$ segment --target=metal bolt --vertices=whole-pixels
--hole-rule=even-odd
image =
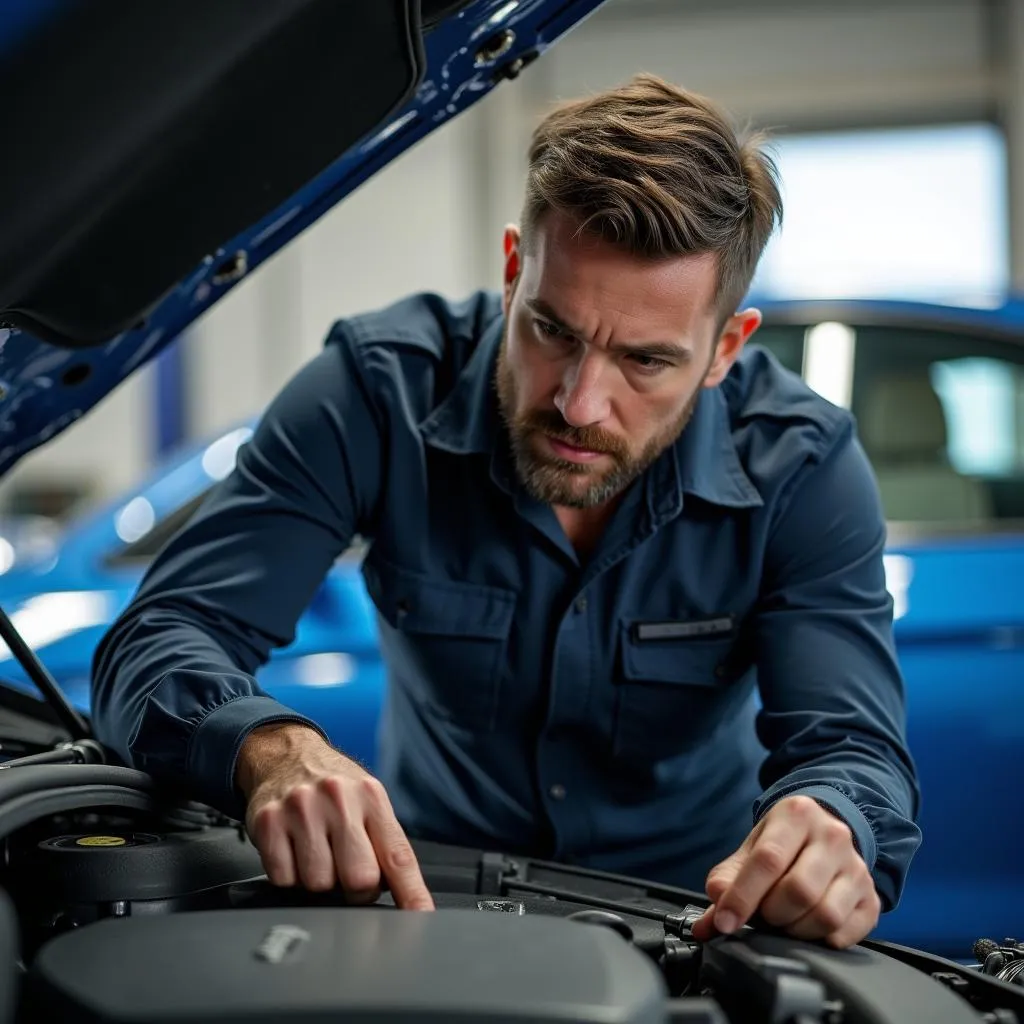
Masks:
[[[477,52],[475,58],[476,67],[482,67],[492,64],[506,54],[514,45],[516,37],[514,32],[510,29],[504,29],[487,39]]]

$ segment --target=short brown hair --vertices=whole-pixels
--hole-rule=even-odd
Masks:
[[[715,254],[718,259],[717,305],[723,320],[734,312],[748,290],[765,245],[783,215],[776,163],[761,148],[767,137],[762,133],[738,132],[717,105],[700,95],[682,90],[650,74],[640,74],[621,87],[561,105],[542,120],[532,135],[522,226],[524,246],[541,218],[549,209],[568,214],[578,221],[581,229],[645,258],[657,259],[683,255]]]

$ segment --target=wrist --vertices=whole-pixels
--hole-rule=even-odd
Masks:
[[[311,743],[324,744],[323,736],[310,726],[299,722],[273,722],[255,728],[245,737],[239,750],[235,768],[235,783],[247,801],[263,777],[282,761],[294,758],[296,754]]]

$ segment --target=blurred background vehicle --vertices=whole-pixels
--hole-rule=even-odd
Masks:
[[[78,709],[88,711],[91,661],[99,639],[131,597],[151,559],[196,510],[211,487],[232,469],[238,447],[251,436],[251,425],[242,425],[205,444],[190,447],[167,461],[129,495],[72,518],[59,536],[52,539],[48,553],[24,564],[17,562],[0,579],[0,604],[29,643]],[[375,613],[359,572],[359,548],[356,544],[334,566],[298,623],[294,642],[274,654],[258,675],[259,680],[278,700],[323,724],[333,743],[367,765],[374,764],[379,708],[385,673],[377,644]],[[6,645],[0,642],[0,677],[31,696],[38,693]],[[0,556],[5,542],[0,532]]]
[[[46,515],[10,513],[0,518],[0,577],[14,570],[22,572],[34,566],[45,565],[52,560],[61,531],[58,523]]]
[[[1012,689],[1024,676],[1024,400],[1021,361],[1024,314],[1006,295],[1024,295],[1024,4],[1019,0],[864,0],[610,0],[550,54],[415,147],[238,284],[176,342],[71,429],[23,460],[0,483],[0,516],[41,516],[62,530],[57,548],[26,548],[0,525],[0,599],[77,702],[85,703],[89,657],[104,626],[127,600],[147,561],[230,462],[246,428],[288,376],[316,352],[332,320],[429,288],[455,296],[500,283],[502,226],[518,216],[527,141],[537,117],[555,100],[619,82],[646,69],[713,96],[750,124],[772,129],[787,204],[783,230],[770,244],[753,289],[768,318],[757,339],[833,401],[851,407],[876,471],[891,527],[887,566],[900,656],[908,684],[911,746],[923,778],[922,845],[901,908],[883,920],[879,935],[962,956],[978,935],[1019,933],[1024,921],[1024,877],[1015,847],[1021,833],[1024,712]],[[381,680],[372,607],[365,601],[355,551],[340,562],[302,620],[295,643],[274,656],[259,678],[276,696],[324,722],[338,743],[370,760]],[[16,675],[8,657],[0,675]]]
[[[973,310],[914,302],[818,301],[762,303],[766,320],[756,339],[819,392],[856,415],[860,437],[875,471],[890,530],[885,572],[894,603],[895,637],[907,688],[909,744],[920,773],[923,796],[920,822],[925,839],[915,859],[900,909],[883,920],[879,932],[908,943],[961,948],[965,931],[990,928],[999,920],[1024,920],[1024,877],[1015,840],[1024,817],[1024,788],[996,780],[1019,775],[1024,747],[1024,714],[1019,703],[1024,661],[1024,302]]]

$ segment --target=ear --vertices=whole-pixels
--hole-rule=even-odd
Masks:
[[[704,382],[705,387],[717,386],[726,376],[747,342],[761,324],[762,316],[760,310],[750,308],[736,313],[727,320],[718,338],[712,363]]]
[[[504,268],[503,277],[503,312],[507,316],[516,284],[521,268],[521,236],[518,226],[511,224],[505,227],[503,239]]]

